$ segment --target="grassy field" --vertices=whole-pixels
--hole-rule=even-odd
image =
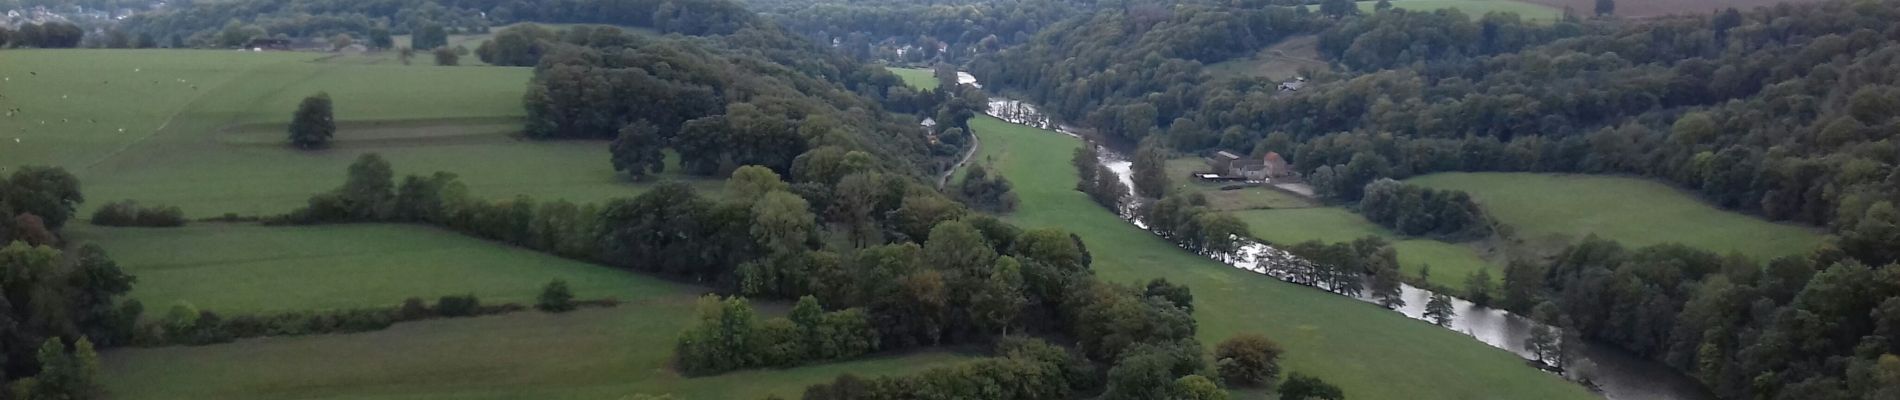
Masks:
[[[117,399],[176,399],[333,398],[372,399],[612,399],[636,393],[669,393],[691,398],[758,398],[769,395],[796,396],[806,386],[849,372],[860,374],[906,373],[967,360],[969,356],[942,351],[900,355],[794,369],[749,371],[704,378],[684,378],[668,367],[675,336],[692,318],[694,302],[704,289],[482,241],[431,228],[402,225],[350,225],[303,227],[202,224],[178,229],[102,228],[79,225],[69,228],[74,238],[102,242],[128,272],[140,278],[131,295],[155,310],[184,299],[208,310],[231,313],[393,305],[406,297],[474,293],[486,303],[531,303],[541,284],[555,278],[567,279],[579,298],[615,297],[625,302],[621,306],[556,315],[528,311],[497,316],[404,323],[382,331],[354,334],[255,339],[211,346],[108,350],[103,355],[106,384]]]
[[[781,370],[754,370],[700,378],[681,377],[668,366],[676,334],[690,321],[697,288],[631,277],[638,282],[638,300],[612,308],[590,309],[555,315],[529,311],[489,317],[436,320],[399,324],[387,330],[353,334],[254,339],[212,346],[108,350],[102,354],[107,387],[116,399],[247,399],[270,398],[325,399],[615,399],[638,393],[676,395],[686,399],[756,399],[771,395],[795,398],[805,387],[847,372],[863,375],[902,374],[965,361],[968,356],[945,352],[917,353]]]
[[[1415,11],[1428,11],[1442,9],[1458,9],[1474,19],[1490,12],[1515,13],[1528,20],[1554,21],[1561,18],[1563,13],[1561,8],[1526,1],[1506,0],[1393,0],[1392,5],[1396,8]],[[1377,1],[1357,1],[1358,6],[1362,12],[1374,12]],[[1588,12],[1588,9],[1578,9],[1578,12]]]
[[[1313,240],[1330,243],[1347,242],[1367,236],[1377,236],[1390,241],[1397,252],[1402,272],[1409,276],[1418,276],[1424,267],[1429,265],[1431,273],[1429,279],[1432,283],[1456,289],[1461,288],[1465,277],[1481,269],[1489,269],[1492,276],[1501,282],[1502,274],[1496,265],[1486,260],[1470,247],[1430,239],[1401,237],[1349,210],[1337,207],[1317,207],[1315,208],[1240,211],[1233,213],[1248,225],[1255,236],[1273,243],[1290,244]]]
[[[934,71],[927,68],[886,68],[890,71],[902,78],[906,85],[916,88],[934,90],[938,88],[941,83],[934,75]]]
[[[1467,191],[1493,216],[1514,227],[1518,237],[1534,245],[1548,246],[1566,244],[1590,234],[1636,246],[1675,242],[1723,253],[1734,252],[1761,259],[1809,252],[1824,240],[1823,234],[1814,228],[1771,222],[1741,214],[1722,210],[1697,200],[1693,195],[1654,181],[1622,177],[1517,173],[1444,173],[1411,178],[1408,182],[1435,188]]]
[[[1207,65],[1204,70],[1212,76],[1235,78],[1264,78],[1278,80],[1287,80],[1297,77],[1302,69],[1323,71],[1329,69],[1329,64],[1321,60],[1317,50],[1318,35],[1303,35],[1288,38],[1247,57],[1238,58]]]
[[[363,153],[378,152],[391,161],[399,173],[457,172],[476,195],[495,198],[519,195],[587,201],[637,194],[643,186],[625,182],[610,169],[604,141],[530,142],[513,138],[524,112],[519,102],[532,71],[527,68],[406,66],[315,62],[326,55],[313,53],[141,50],[25,50],[8,52],[0,66],[5,108],[21,108],[20,114],[0,120],[0,166],[53,165],[66,167],[80,177],[92,206],[123,199],[182,206],[191,218],[233,213],[252,215],[281,213],[302,204],[309,195],[341,184],[347,164]],[[281,144],[282,130],[301,98],[324,90],[333,97],[340,126],[333,149],[308,152],[291,150]],[[672,174],[669,179],[692,179]]]
[[[177,229],[105,228],[81,224],[68,228],[74,238],[102,243],[127,272],[140,278],[131,296],[156,310],[185,300],[203,309],[226,313],[238,313],[391,306],[409,297],[435,298],[444,295],[473,293],[486,302],[531,304],[543,284],[556,278],[568,281],[579,299],[611,297],[632,300],[672,290],[669,284],[596,265],[556,257],[467,237],[453,232],[423,226],[362,224],[303,227],[269,227],[247,224],[199,224]]]
[[[1595,397],[1581,387],[1525,366],[1515,355],[1486,346],[1463,335],[1402,317],[1369,304],[1234,269],[1182,251],[1118,219],[1071,188],[1077,179],[1068,157],[1080,142],[1067,136],[1007,123],[986,116],[972,120],[973,130],[982,138],[986,154],[999,155],[995,163],[1015,184],[1023,205],[1007,218],[1026,227],[1056,227],[1080,234],[1093,255],[1095,271],[1105,280],[1128,283],[1160,276],[1193,289],[1201,341],[1211,344],[1241,332],[1261,332],[1288,348],[1285,366],[1291,370],[1316,375],[1341,386],[1351,399],[1587,399]],[[1260,398],[1257,393],[1245,393],[1249,398]]]

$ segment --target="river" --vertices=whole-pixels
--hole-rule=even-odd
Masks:
[[[1606,398],[1612,400],[1709,400],[1715,397],[1699,382],[1662,364],[1635,356],[1613,346],[1586,342],[1573,356],[1578,359],[1562,374],[1568,379],[1589,383]],[[1453,298],[1456,315],[1445,327],[1497,348],[1509,351],[1526,359],[1528,368],[1535,364],[1532,354],[1524,349],[1523,343],[1537,323],[1528,319],[1502,310],[1477,307],[1470,302]],[[1132,188],[1129,159],[1116,150],[1099,144],[1072,128],[1055,122],[1028,103],[1001,97],[992,97],[987,114],[1006,121],[1057,132],[1083,139],[1086,144],[1097,148],[1101,163],[1119,176],[1125,186]],[[1238,253],[1208,257],[1229,266],[1284,280],[1263,266],[1278,263],[1302,263],[1306,261],[1286,252],[1262,243],[1242,238],[1245,244]],[[1425,307],[1433,292],[1404,284],[1401,289],[1405,305],[1394,312],[1425,322]],[[1148,226],[1132,211],[1137,208],[1139,199],[1131,196],[1123,201],[1118,213],[1125,220],[1145,230]],[[966,73],[959,73],[959,83],[975,84],[975,78]],[[1357,296],[1361,301],[1374,302],[1369,296]]]

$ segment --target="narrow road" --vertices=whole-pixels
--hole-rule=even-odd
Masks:
[[[971,142],[971,146],[959,161],[940,175],[938,187],[940,191],[944,189],[954,173],[964,167],[981,147],[980,138],[972,132],[966,132]]]

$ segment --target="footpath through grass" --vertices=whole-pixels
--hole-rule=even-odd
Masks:
[[[1763,260],[1786,255],[1804,254],[1819,245],[1826,238],[1818,229],[1796,225],[1776,223],[1743,214],[1722,210],[1700,201],[1691,194],[1654,181],[1626,177],[1521,173],[1442,173],[1411,178],[1407,182],[1435,188],[1461,190],[1470,193],[1488,213],[1516,229],[1517,235],[1533,244],[1567,244],[1592,233],[1634,247],[1674,242],[1722,253],[1737,253]]]
[[[224,214],[261,215],[281,213],[303,204],[310,195],[341,184],[347,165],[362,153],[379,152],[402,173],[457,172],[475,195],[497,199],[527,194],[541,200],[567,199],[584,202],[637,194],[649,185],[628,183],[610,168],[606,141],[529,141],[516,138],[524,112],[520,100],[532,73],[530,68],[372,65],[316,61],[328,55],[311,53],[162,50],[24,50],[6,52],[0,66],[1,107],[22,109],[16,116],[0,118],[0,168],[22,165],[60,165],[80,176],[89,198],[87,209],[119,199],[180,206],[193,219]],[[340,128],[330,150],[296,151],[284,145],[284,129],[299,101],[322,90],[333,96]],[[668,179],[698,180],[670,173]]]
[[[977,117],[971,125],[983,141],[986,155],[997,155],[996,166],[1014,182],[1022,207],[1007,218],[1025,227],[1056,227],[1081,235],[1093,255],[1095,272],[1108,281],[1131,283],[1160,276],[1193,289],[1200,339],[1209,346],[1237,333],[1260,331],[1287,347],[1286,369],[1316,375],[1343,388],[1350,399],[1590,399],[1595,397],[1581,387],[1529,367],[1513,354],[1484,345],[1463,335],[1409,319],[1376,306],[1232,268],[1180,250],[1128,224],[1073,190],[1077,177],[1068,160],[1080,141],[1067,136],[1008,123],[989,117]]]

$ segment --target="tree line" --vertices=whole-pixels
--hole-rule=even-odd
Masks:
[[[45,23],[25,23],[11,29],[0,27],[0,47],[10,46],[16,48],[71,48],[78,47],[85,36],[85,31],[76,25],[66,22],[47,22]]]
[[[771,1],[753,0],[746,2],[764,17],[772,19],[789,30],[823,43],[835,43],[842,52],[861,60],[874,60],[897,64],[926,65],[936,62],[963,64],[979,54],[995,51],[1024,42],[1044,28],[1094,5],[1090,3],[1067,0],[1001,1],[977,1],[921,4],[903,1],[851,1],[833,2]],[[911,50],[900,53],[907,45]]]

